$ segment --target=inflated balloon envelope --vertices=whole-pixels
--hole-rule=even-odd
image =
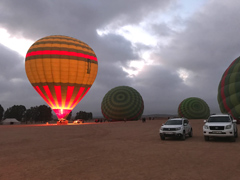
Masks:
[[[65,119],[75,106],[77,105],[90,89],[97,75],[98,67],[98,60],[93,50],[85,43],[72,37],[57,35],[51,35],[38,40],[30,47],[26,55],[25,64],[25,68],[28,79],[34,88],[38,93],[53,110],[56,114],[59,120]]]

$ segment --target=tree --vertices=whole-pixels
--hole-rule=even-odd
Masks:
[[[26,125],[28,121],[31,121],[31,109],[27,109],[24,114],[23,117],[23,119],[26,123]]]
[[[9,118],[15,118],[19,121],[21,121],[23,117],[25,110],[26,112],[26,107],[22,105],[15,105],[11,107],[6,110],[4,114],[4,119]]]
[[[37,119],[40,121],[47,122],[51,120],[52,118],[52,109],[49,107],[45,105],[40,105],[38,108],[39,115]]]
[[[85,120],[92,119],[92,113],[90,113],[92,112],[88,113],[84,111],[80,111],[76,113],[75,119],[84,119]]]
[[[0,105],[0,121],[1,121],[3,117],[4,111],[3,107]]]
[[[27,125],[28,121],[30,121],[32,124],[32,120],[33,121],[37,118],[39,113],[38,110],[38,106],[34,106],[36,107],[31,107],[31,108],[26,110],[24,114],[23,118]]]
[[[52,112],[51,108],[45,105],[41,105],[39,106],[31,107],[29,110],[28,108],[24,114],[24,119],[26,122],[27,123],[29,121],[36,121],[47,122],[52,119]]]

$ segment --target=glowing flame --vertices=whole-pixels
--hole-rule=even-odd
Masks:
[[[72,110],[73,109],[53,109],[53,110],[56,114],[59,120],[60,119],[66,119],[68,115]]]

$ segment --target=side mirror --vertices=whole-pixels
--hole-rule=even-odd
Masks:
[[[184,123],[184,126],[187,126],[187,123]]]
[[[233,123],[236,123],[238,121],[234,120],[233,119]]]
[[[208,120],[204,120],[204,123],[208,122],[206,121]]]
[[[161,125],[164,126],[164,123]]]

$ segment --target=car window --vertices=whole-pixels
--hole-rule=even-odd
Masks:
[[[188,124],[188,120],[183,120],[185,121],[183,122]]]
[[[182,125],[182,120],[169,120],[164,124],[167,125]]]
[[[208,122],[231,122],[230,118],[228,116],[226,117],[209,117]]]

